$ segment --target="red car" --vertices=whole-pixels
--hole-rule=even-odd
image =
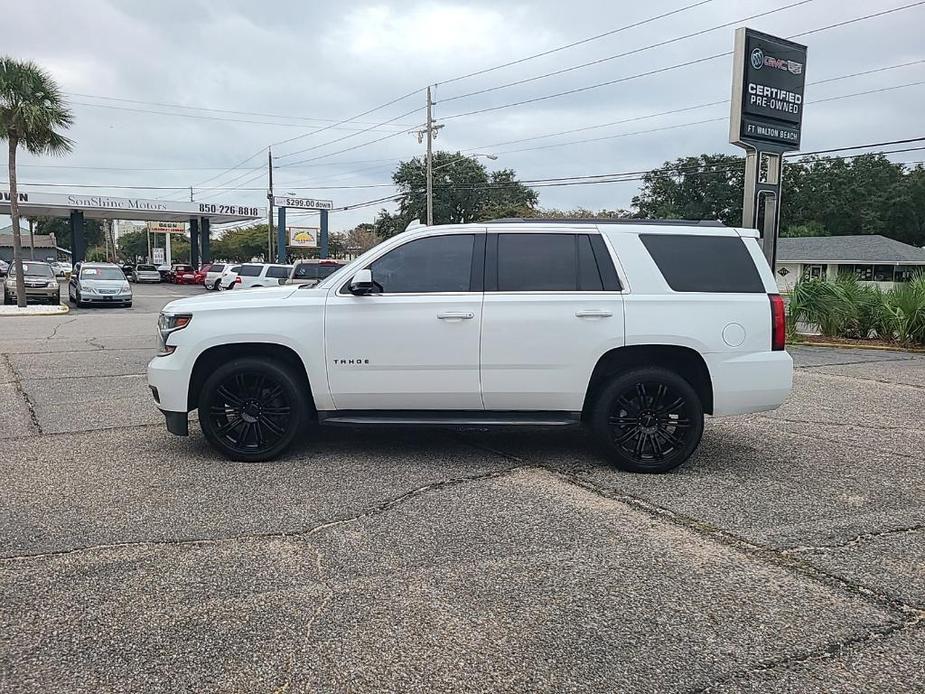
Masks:
[[[211,270],[212,264],[210,263],[201,266],[199,270],[194,273],[194,284],[204,285],[205,278],[207,273]]]
[[[195,271],[191,265],[176,264],[172,265],[168,277],[170,282],[176,284],[194,284],[195,280]]]

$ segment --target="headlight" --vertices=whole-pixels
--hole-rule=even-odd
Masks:
[[[131,293],[131,289],[130,286],[127,282],[122,286],[121,291],[124,293]]]
[[[96,293],[94,288],[89,286],[80,286],[80,291],[85,294],[91,294]]]
[[[192,314],[171,314],[162,312],[159,317],[158,322],[159,349],[158,356],[165,356],[174,352],[175,348],[167,345],[167,339],[170,334],[184,328],[188,325],[192,318]]]
[[[57,281],[50,281],[47,283],[47,287],[50,288],[54,288],[58,286],[58,285]]]

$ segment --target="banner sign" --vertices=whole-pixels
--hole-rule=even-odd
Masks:
[[[103,195],[75,193],[52,193],[27,191],[18,193],[18,201],[25,214],[53,216],[63,211],[78,210],[83,211],[87,217],[129,220],[147,220],[170,219],[176,221],[204,216],[219,223],[229,221],[247,221],[265,216],[266,209],[258,206],[183,201],[179,202],[140,198],[126,198]],[[6,189],[0,192],[0,214],[7,214],[11,196]]]
[[[182,222],[150,221],[146,223],[146,227],[149,232],[156,233],[185,233],[186,228],[186,224]]]
[[[314,248],[318,246],[319,228],[315,227],[287,227],[289,243],[289,247],[308,248]]]
[[[743,27],[736,30],[730,124],[730,142],[739,146],[759,148],[763,151],[780,152],[800,149],[803,110],[807,47],[802,45]]]
[[[283,196],[273,196],[273,205],[277,207],[283,207],[301,209],[324,210],[329,210],[333,209],[333,201],[327,200],[321,200]]]

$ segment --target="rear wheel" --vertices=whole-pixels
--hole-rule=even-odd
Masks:
[[[198,411],[200,424],[206,438],[222,455],[233,460],[255,462],[273,459],[289,447],[300,430],[305,427],[307,419],[306,397],[301,382],[288,367],[276,361],[253,358],[240,358],[224,364],[212,373],[203,384]]]
[[[591,415],[591,425],[598,442],[610,460],[621,469],[637,472],[666,472],[686,461],[698,446],[703,433],[703,406],[695,390],[684,378],[667,369],[652,367],[637,369],[616,375],[603,389],[596,400]]]

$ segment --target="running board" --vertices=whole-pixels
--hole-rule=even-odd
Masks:
[[[461,411],[397,410],[384,411],[358,410],[344,410],[342,411],[318,411],[319,423],[326,425],[358,426],[363,425],[394,425],[473,426],[574,426],[580,424],[581,412],[541,411]]]

